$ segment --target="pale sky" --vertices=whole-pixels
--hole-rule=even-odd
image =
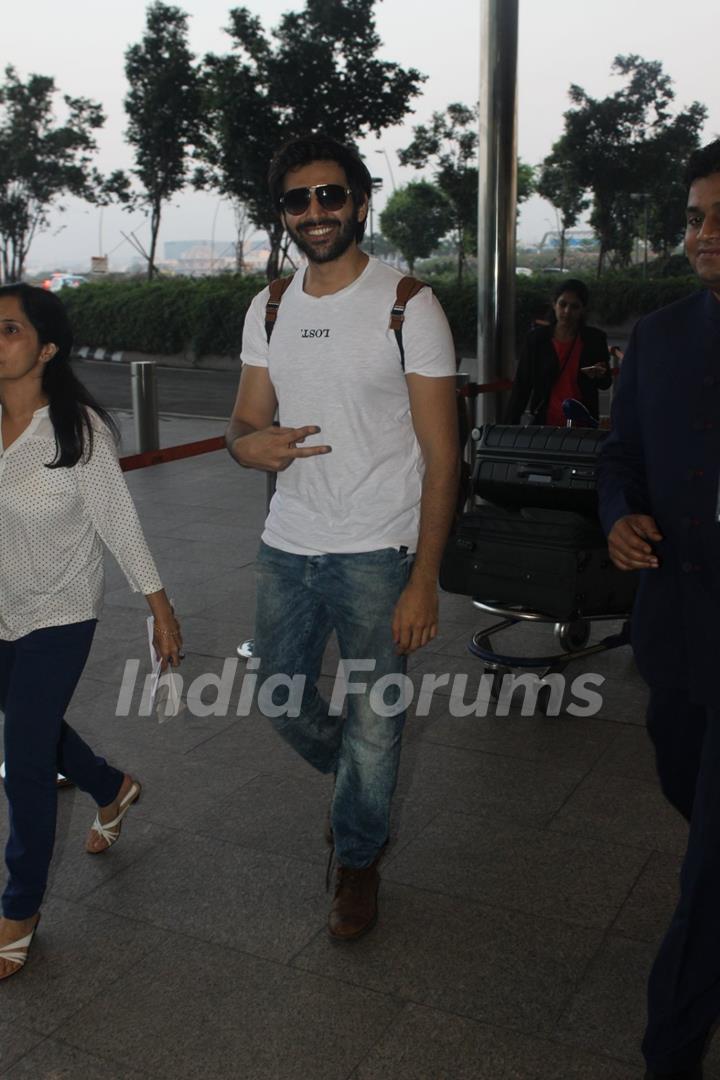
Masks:
[[[609,74],[614,55],[634,52],[649,60],[660,60],[674,81],[678,107],[699,99],[710,109],[703,141],[720,135],[717,45],[720,38],[720,5],[717,0],[602,0],[520,0],[519,85],[519,155],[536,165],[562,131],[568,85],[578,83],[594,96],[604,96],[618,84]],[[108,118],[99,136],[98,166],[104,170],[132,167],[131,150],[123,143],[124,50],[143,36],[145,0],[67,0],[28,0],[12,6],[11,31],[0,40],[0,65],[14,64],[23,78],[31,72],[54,76],[61,91],[100,101]],[[400,169],[395,152],[409,143],[412,127],[455,100],[469,105],[477,101],[479,82],[479,0],[445,0],[420,6],[405,0],[384,0],[376,5],[377,28],[383,43],[381,56],[429,75],[412,114],[403,126],[385,130],[381,139],[368,138],[362,146],[374,175],[384,179],[384,188],[375,199],[378,211],[392,190],[386,152],[398,185],[419,176],[413,169]],[[100,253],[100,211],[71,199],[64,214],[54,214],[52,229],[35,240],[28,265],[61,268],[88,265],[90,255]],[[186,192],[164,211],[160,240],[209,239],[214,227],[215,240],[232,240],[234,231],[231,208],[214,195]],[[225,51],[229,40],[222,31],[232,4],[226,0],[175,0],[190,16],[190,46],[196,54]],[[102,216],[102,249],[111,255],[111,268],[124,265],[133,255],[119,233],[133,227],[142,238],[146,233],[142,218],[109,207]],[[525,241],[539,239],[555,222],[551,206],[535,196],[522,209],[519,234]],[[261,17],[266,28],[275,26],[282,12],[303,6],[299,0],[248,0],[246,6]]]

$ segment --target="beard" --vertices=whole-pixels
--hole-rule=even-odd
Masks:
[[[321,264],[333,261],[343,255],[355,241],[358,222],[358,216],[357,207],[353,206],[353,211],[349,219],[339,223],[337,218],[320,219],[304,222],[302,226],[296,229],[287,224],[287,230],[298,249],[307,257],[310,262]],[[327,246],[318,249],[314,245],[312,239],[304,235],[308,228],[318,227],[322,225],[339,226],[333,239]]]

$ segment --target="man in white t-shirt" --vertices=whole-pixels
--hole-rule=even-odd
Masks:
[[[302,706],[271,719],[278,732],[315,768],[336,778],[331,814],[332,834],[338,866],[328,931],[334,940],[354,940],[373,926],[377,916],[378,861],[388,838],[390,804],[396,780],[404,715],[400,682],[409,653],[429,642],[438,632],[438,567],[453,515],[459,477],[454,348],[446,318],[428,287],[408,302],[402,336],[405,370],[389,320],[401,274],[364,253],[358,246],[364,232],[371,189],[371,176],[356,152],[324,136],[306,136],[286,144],[270,164],[270,191],[289,235],[308,259],[285,292],[270,336],[266,323],[267,288],[254,298],[244,323],[241,382],[226,437],[229,451],[240,465],[279,474],[258,553],[255,652],[260,661],[260,686],[269,676],[302,677]],[[345,718],[322,698],[316,686],[326,642],[335,630],[348,681]],[[371,706],[371,689],[396,684],[380,708]]]

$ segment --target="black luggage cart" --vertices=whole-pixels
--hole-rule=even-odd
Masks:
[[[489,425],[473,434],[477,445],[473,492],[493,505],[483,508],[477,505],[463,518],[446,551],[448,591],[471,595],[475,609],[500,617],[498,621],[474,634],[467,646],[470,653],[484,663],[486,672],[492,675],[491,696],[497,701],[505,676],[519,669],[530,669],[542,679],[564,672],[571,663],[624,646],[630,642],[630,615],[637,575],[622,574],[610,566],[604,541],[600,550],[597,519],[596,460],[607,432],[586,428],[515,427],[502,425]],[[553,625],[558,652],[530,657],[502,651],[494,647],[493,638],[501,632],[523,623]],[[621,629],[589,645],[593,622],[621,622]],[[538,709],[546,713],[552,687],[543,686],[537,696]],[[566,593],[561,599],[550,595],[554,574]],[[536,557],[526,563],[526,551],[530,540],[537,541]],[[544,607],[530,607],[531,598]],[[505,530],[504,517],[511,525]]]
[[[558,622],[556,617],[523,608],[518,605],[507,607],[473,598],[473,606],[481,611],[500,616],[499,621],[473,635],[467,647],[471,654],[483,661],[486,673],[493,675],[490,694],[495,701],[500,695],[504,677],[516,669],[535,669],[541,680],[552,674],[562,674],[570,663],[626,645],[630,640],[629,612],[619,632],[609,634],[594,644],[588,645],[593,622],[618,621],[624,617],[616,613]],[[522,622],[554,624],[554,633],[561,651],[548,655],[532,657],[500,652],[493,647],[492,636]],[[552,687],[546,686],[540,689],[537,699],[539,710],[546,713]]]

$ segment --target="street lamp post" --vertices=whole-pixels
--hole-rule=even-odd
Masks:
[[[389,156],[387,152],[384,148],[376,149],[375,153],[383,155],[385,158],[389,173],[393,190],[394,193],[397,190],[393,172],[392,167]]]
[[[382,178],[376,177],[372,177],[371,181],[372,185],[372,192],[369,206],[370,228],[370,253],[374,255],[374,224],[373,199],[374,193],[382,188],[383,184]]]

